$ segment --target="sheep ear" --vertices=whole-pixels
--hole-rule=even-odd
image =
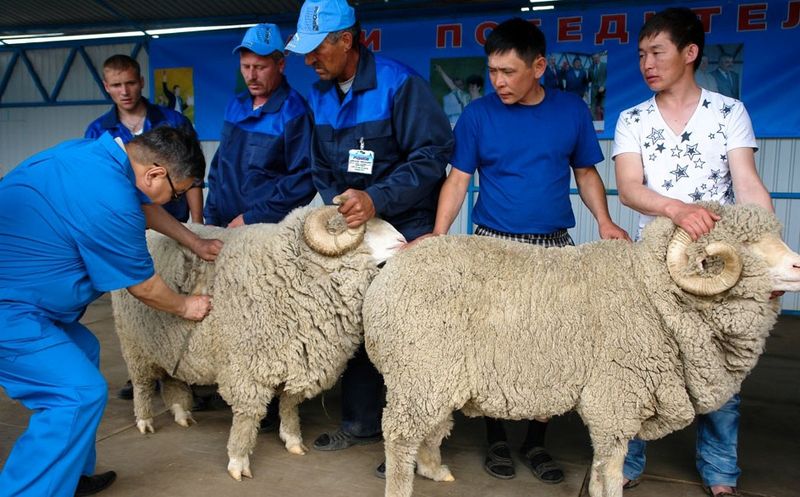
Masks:
[[[366,224],[354,229],[348,228],[343,218],[338,212],[336,207],[330,206],[317,209],[307,215],[304,223],[303,236],[306,243],[315,251],[323,255],[335,257],[350,251],[362,242],[366,228]]]
[[[710,277],[690,273],[687,249],[692,242],[691,238],[682,228],[676,228],[674,235],[668,246],[666,258],[669,274],[679,287],[689,293],[700,296],[710,296],[719,294],[733,287],[740,277],[742,270],[741,258],[734,246],[721,242],[713,242],[705,247],[706,256],[697,263],[702,265],[711,257],[718,257],[722,260],[723,268],[719,274]]]

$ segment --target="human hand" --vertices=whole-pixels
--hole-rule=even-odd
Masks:
[[[222,249],[223,245],[223,241],[216,239],[206,239],[198,237],[191,249],[197,256],[206,261],[210,262],[214,261]]]
[[[716,222],[721,219],[720,216],[699,205],[682,203],[673,213],[669,215],[674,224],[685,230],[693,240],[697,240],[698,238],[712,230]]]
[[[181,316],[185,319],[193,321],[200,321],[204,319],[212,309],[212,305],[211,296],[207,295],[194,295],[185,297],[184,307]]]
[[[234,228],[246,225],[243,218],[243,214],[240,214],[230,222],[227,226],[229,228]]]
[[[625,240],[629,242],[631,241],[631,239],[626,231],[614,223],[609,221],[610,222],[604,223],[599,225],[599,232],[601,239],[606,240]]]
[[[348,228],[355,228],[365,223],[370,219],[375,216],[375,208],[371,197],[365,191],[353,189],[348,189],[337,197],[343,198],[343,203],[339,205],[338,212],[343,215],[347,224]]]

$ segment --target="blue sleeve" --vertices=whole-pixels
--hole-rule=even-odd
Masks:
[[[217,184],[217,170],[219,163],[219,148],[218,148],[210,164],[207,179],[207,193],[203,213],[205,224],[220,226],[220,221],[216,207],[216,193],[219,187]],[[223,142],[220,141],[220,148]]]
[[[422,200],[436,194],[436,190],[446,174],[446,167],[453,148],[453,136],[449,121],[436,100],[427,83],[418,76],[413,75],[408,77],[395,94],[393,103],[392,122],[399,148],[406,156],[383,181],[369,186],[366,190],[373,202],[378,215],[389,216],[397,215],[412,209]]]
[[[87,128],[85,132],[84,138],[91,139],[95,139],[102,135],[104,130],[99,126],[97,121],[93,121]]]
[[[473,104],[469,104],[459,117],[454,130],[455,145],[450,163],[457,169],[468,174],[473,174],[480,163],[478,131],[477,127],[478,121],[475,117],[477,107]]]
[[[314,126],[312,132],[316,135],[312,138],[311,159],[312,175],[315,188],[319,191],[321,198],[326,205],[332,205],[334,197],[348,188],[346,184],[338,182],[336,177],[333,173],[333,167],[327,160],[326,154],[322,153],[320,149],[320,133],[333,133],[330,128],[322,128]],[[312,118],[312,127],[313,125],[313,116]]]
[[[110,189],[93,205],[88,205],[82,210],[87,214],[86,218],[88,222],[78,227],[75,233],[75,240],[93,286],[100,291],[110,291],[135,285],[152,277],[155,271],[146,243],[145,231],[146,227],[145,215],[138,204],[138,196],[124,196],[119,194],[119,190]]]
[[[279,143],[273,143],[265,158],[267,162],[248,169],[245,181],[247,196],[246,205],[251,206],[243,215],[246,224],[265,222],[276,223],[280,221],[294,208],[308,204],[316,193],[310,170],[311,122],[308,113],[305,112],[285,123],[282,136],[276,138]],[[272,165],[268,162],[280,162]]]
[[[577,128],[576,143],[570,158],[571,167],[576,168],[589,167],[594,165],[603,161],[604,157],[598,141],[597,135],[588,106],[581,100],[577,106],[577,119],[576,124]]]

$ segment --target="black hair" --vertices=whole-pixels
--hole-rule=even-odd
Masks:
[[[123,71],[131,69],[135,71],[137,79],[141,77],[141,69],[139,64],[136,60],[129,56],[121,54],[116,54],[106,59],[103,65],[103,70],[109,69],[107,70]]]
[[[157,163],[167,169],[177,182],[187,178],[202,180],[205,176],[205,160],[202,149],[196,135],[193,130],[186,128],[175,128],[168,126],[159,126],[133,138],[129,144],[134,146],[137,156],[142,162]]]
[[[672,7],[657,13],[649,19],[640,30],[638,41],[654,37],[661,33],[666,33],[679,50],[683,50],[687,45],[694,44],[698,47],[698,54],[694,62],[694,70],[698,69],[703,55],[705,34],[703,24],[691,9],[684,7]]]
[[[504,54],[513,50],[529,67],[538,56],[544,57],[546,52],[546,42],[544,34],[537,26],[520,18],[513,18],[503,22],[493,29],[487,38],[484,49],[487,56],[495,54]]]
[[[474,85],[479,86],[477,87],[484,88],[484,78],[476,74],[472,74],[467,77],[465,82],[467,87]]]

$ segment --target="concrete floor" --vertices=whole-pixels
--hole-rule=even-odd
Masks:
[[[261,434],[251,462],[255,479],[236,482],[226,474],[226,444],[231,417],[229,409],[195,413],[198,424],[186,430],[173,423],[170,416],[163,413],[155,419],[156,434],[140,435],[133,425],[132,404],[114,397],[127,375],[113,328],[109,297],[104,297],[90,307],[83,321],[99,336],[103,346],[102,368],[109,384],[110,398],[98,435],[98,471],[113,469],[118,473],[118,481],[101,495],[111,497],[282,496],[311,496],[342,497],[383,495],[383,481],[373,476],[374,467],[383,459],[382,444],[355,447],[342,452],[328,453],[311,450],[305,457],[287,454],[275,433]],[[741,491],[750,496],[794,497],[800,495],[800,341],[800,318],[783,316],[767,342],[767,351],[744,384],[740,436]],[[505,481],[494,479],[483,472],[484,423],[458,415],[452,436],[443,443],[443,458],[457,478],[454,483],[436,483],[417,476],[415,483],[415,497],[531,496],[574,497],[585,495],[584,482],[591,457],[588,435],[579,418],[572,414],[553,419],[548,434],[547,446],[566,471],[566,480],[557,486],[540,483],[517,458],[517,478]],[[641,486],[625,492],[627,497],[700,497],[704,494],[694,468],[694,431],[692,427],[650,444],[647,472]],[[317,435],[337,426],[339,407],[337,390],[301,405],[305,441],[309,447]],[[28,412],[0,392],[0,466],[27,424]],[[524,423],[509,423],[511,440],[521,440],[524,435]]]

